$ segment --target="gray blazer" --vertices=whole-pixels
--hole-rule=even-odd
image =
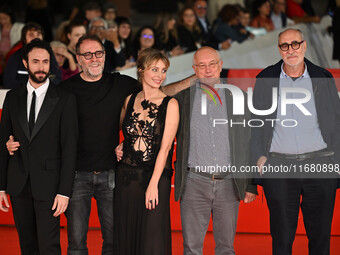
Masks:
[[[175,97],[178,101],[180,106],[180,122],[177,134],[176,161],[175,164],[175,201],[179,201],[183,189],[187,171],[190,137],[190,121],[192,114],[191,110],[193,105],[195,94],[195,86],[191,86],[191,87],[177,94]],[[229,126],[229,139],[231,155],[230,156],[232,165],[237,167],[238,170],[242,166],[250,165],[250,142],[251,132],[248,126],[244,127],[240,125],[235,125],[232,127]],[[247,178],[247,174],[238,174],[237,178],[233,176],[235,186],[239,199],[243,200],[245,196],[245,191],[257,194],[257,185],[253,184],[253,179]],[[226,103],[228,119],[229,124],[231,118],[235,122],[246,120],[250,118],[250,114],[247,110],[245,116],[241,115],[233,115],[232,107],[232,96],[230,90],[225,90],[226,96]]]

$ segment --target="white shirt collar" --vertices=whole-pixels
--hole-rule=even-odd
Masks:
[[[33,92],[34,90],[36,94],[36,97],[42,96],[41,95],[46,93],[49,86],[50,81],[48,80],[50,79],[47,79],[44,84],[39,87],[36,89],[31,85],[29,81],[27,83],[27,87],[28,95],[31,96]]]

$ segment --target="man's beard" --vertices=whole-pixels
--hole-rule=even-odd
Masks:
[[[43,83],[47,80],[48,76],[48,73],[47,73],[43,71],[39,71],[32,73],[28,66],[27,70],[28,68],[28,73],[29,77],[33,82],[38,83],[38,84]],[[39,77],[35,76],[38,74],[43,74],[46,76]]]

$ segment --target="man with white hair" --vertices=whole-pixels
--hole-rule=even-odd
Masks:
[[[105,48],[106,56],[104,71],[107,72],[111,72],[115,71],[116,67],[125,66],[125,56],[121,48],[118,38],[118,33],[116,27],[112,28],[108,28],[107,21],[102,18],[98,17],[91,20],[89,24],[89,35],[97,35],[103,43]]]
[[[329,71],[315,65],[305,58],[307,44],[301,31],[297,29],[287,29],[279,34],[278,43],[278,48],[282,59],[277,63],[264,69],[257,77],[253,98],[254,108],[258,110],[267,110],[271,108],[274,98],[272,94],[275,89],[279,91],[277,98],[277,109],[270,114],[252,116],[265,122],[263,126],[252,128],[251,152],[253,164],[257,164],[262,176],[263,187],[270,214],[270,228],[272,239],[273,255],[285,255],[292,254],[292,248],[298,221],[299,209],[301,205],[305,227],[309,241],[309,255],[330,255],[330,236],[338,176],[333,170],[339,168],[340,158],[340,101],[333,77]],[[295,121],[296,127],[287,127],[281,119]],[[292,170],[284,172],[272,172],[273,166]],[[277,120],[273,126],[271,122],[263,120]],[[296,105],[290,103],[296,101]]]

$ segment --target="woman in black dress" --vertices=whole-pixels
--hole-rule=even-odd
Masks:
[[[171,165],[173,141],[176,133],[179,121],[179,111],[178,102],[173,98],[167,96],[159,89],[166,77],[166,72],[169,65],[169,59],[160,51],[150,48],[140,52],[137,61],[137,74],[143,88],[141,92],[127,96],[121,114],[121,123],[124,136],[123,149],[123,157],[117,156],[120,162],[116,172],[115,203],[115,236],[116,254],[127,255],[164,255],[171,254],[171,235],[169,199],[170,195],[172,169]]]

